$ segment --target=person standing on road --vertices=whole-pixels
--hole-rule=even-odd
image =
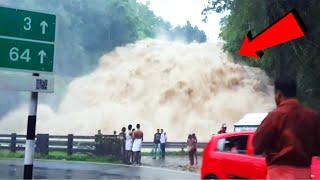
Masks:
[[[159,150],[159,158],[160,156],[160,150],[161,152],[160,147],[160,142],[161,134],[159,129],[157,129],[157,131],[154,135],[154,141],[153,139],[154,144],[153,155],[153,159],[156,159],[156,157],[158,153]]]
[[[134,139],[133,144],[132,150],[134,154],[134,160],[133,164],[136,165],[141,165],[141,150],[143,139],[143,133],[140,129],[140,124],[137,124],[136,127],[137,129],[133,134]]]
[[[192,137],[194,141],[194,150],[195,164],[197,165],[198,164],[197,151],[197,145],[198,141],[197,143],[197,138],[194,132],[192,135]]]
[[[132,147],[131,150],[131,159],[132,165],[134,162],[134,154],[132,150]],[[133,127],[132,132],[132,145],[133,147],[134,138],[134,134],[135,130]]]
[[[296,98],[296,83],[291,80],[277,80],[275,83],[275,100],[277,107],[274,111],[270,112],[260,125],[255,133],[253,141],[253,145],[256,153],[260,154],[262,153],[266,154],[267,172],[267,179],[311,179],[311,171],[310,167],[312,159],[312,156],[320,155],[320,121],[319,114],[312,110],[302,106]]]
[[[227,127],[225,123],[224,123],[221,128],[218,132],[218,134],[221,134],[226,133]]]
[[[193,167],[194,165],[194,157],[195,147],[195,143],[194,139],[193,139],[191,134],[188,135],[187,144],[188,152],[189,156],[190,166]]]
[[[120,141],[121,147],[121,158],[124,164],[125,162],[126,164],[126,153],[125,149],[126,139],[126,128],[124,127],[122,127],[121,132],[119,134]]]
[[[132,126],[130,123],[128,126],[128,132],[126,134],[126,141],[125,145],[126,155],[126,162],[127,164],[131,164],[132,163],[131,159],[132,153],[132,144],[133,142],[132,133],[131,129],[132,131]]]
[[[162,128],[161,130],[160,144],[161,150],[161,158],[164,159],[165,159],[165,150],[167,139],[166,131],[165,133]]]

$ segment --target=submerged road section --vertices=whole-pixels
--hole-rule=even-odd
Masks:
[[[200,179],[200,175],[195,173],[173,170],[168,169],[144,166],[130,166],[118,164],[100,163],[79,162],[71,161],[43,160],[34,160],[34,171],[33,175],[34,179]],[[19,179],[23,178],[23,159],[7,159],[5,160],[0,160],[0,179]]]

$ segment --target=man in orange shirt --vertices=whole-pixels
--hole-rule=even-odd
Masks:
[[[303,107],[296,98],[296,83],[291,80],[277,80],[275,83],[275,99],[277,107],[274,111],[270,112],[256,131],[253,141],[255,152],[259,154],[263,152],[266,156],[267,170],[267,179],[311,179],[311,172],[310,167],[313,156],[320,155],[320,119],[318,114],[313,110]]]

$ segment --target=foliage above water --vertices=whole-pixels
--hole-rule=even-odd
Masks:
[[[55,67],[56,73],[71,76],[75,76],[86,73],[96,68],[97,62],[101,55],[112,50],[118,46],[122,46],[128,43],[147,38],[155,38],[158,34],[165,35],[170,39],[182,39],[188,42],[196,41],[199,42],[206,42],[206,36],[204,32],[193,26],[188,22],[185,26],[175,28],[161,18],[156,16],[146,5],[139,3],[135,0],[67,0],[63,1],[49,0],[30,0],[26,1],[16,0],[0,0],[0,5],[14,8],[27,9],[55,14],[57,15],[57,30]]]
[[[159,35],[165,36],[172,40],[184,40],[187,42],[197,41],[198,42],[206,42],[206,36],[204,32],[188,23],[184,26],[175,28],[161,18],[156,16],[146,5],[138,3],[134,0],[39,0],[0,0],[0,6],[44,12],[57,15],[57,30],[56,34],[54,67],[56,78],[55,94],[45,101],[52,105],[57,106],[65,91],[67,84],[75,77],[83,75],[92,71],[97,67],[99,58],[104,54],[111,51],[116,47],[135,42],[135,41],[147,38],[153,38]],[[0,91],[0,116],[17,106],[18,102],[24,97],[14,92],[6,92]]]
[[[213,11],[220,12],[227,11],[231,13],[221,20],[222,25],[220,37],[225,41],[224,49],[233,54],[237,61],[245,62],[250,65],[262,68],[273,78],[282,77],[287,77],[296,78],[298,85],[298,93],[299,97],[306,105],[320,109],[320,57],[320,45],[316,42],[320,42],[320,21],[319,17],[320,2],[317,0],[302,1],[292,0],[281,1],[265,0],[254,1],[250,0],[209,0],[208,5],[202,12],[206,20],[208,14]],[[297,9],[307,27],[308,31],[305,37],[264,51],[264,56],[259,61],[248,58],[240,57],[238,52],[246,34],[252,29],[253,37],[292,9],[293,8]]]

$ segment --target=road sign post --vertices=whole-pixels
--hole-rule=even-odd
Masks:
[[[25,148],[24,167],[24,179],[32,179],[33,175],[33,158],[35,146],[35,132],[36,126],[37,112],[38,96],[38,92],[31,92],[29,108],[29,112],[27,126],[27,132]],[[39,76],[36,74],[34,74],[34,76]]]
[[[45,93],[48,84],[53,87],[52,83],[45,79],[39,77],[40,73],[53,73],[54,51],[55,32],[56,24],[56,16],[54,15],[10,8],[0,7],[0,68],[15,71],[31,72],[33,77],[28,79],[33,84],[29,84],[18,85],[14,82],[6,83],[19,90],[28,90],[32,91],[31,94],[29,110],[25,151],[24,168],[24,179],[32,179],[33,175],[33,157],[35,145],[35,139],[36,121],[38,98],[38,92],[44,91]],[[15,80],[14,76],[3,80]]]

